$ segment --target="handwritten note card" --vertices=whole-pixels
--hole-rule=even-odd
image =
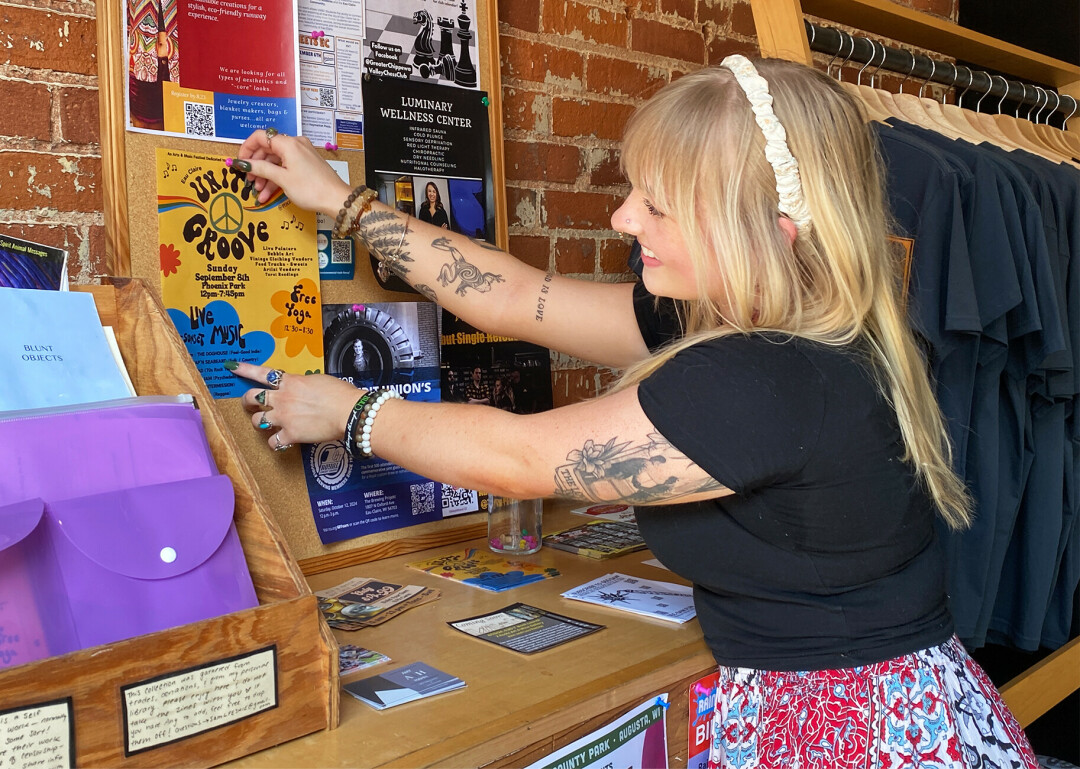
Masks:
[[[125,717],[126,751],[129,755],[211,730],[273,708],[277,705],[276,648],[271,647],[260,651],[123,688]]]
[[[31,767],[43,769],[67,769],[74,766],[74,751],[71,700],[34,705],[0,712],[0,767]]]

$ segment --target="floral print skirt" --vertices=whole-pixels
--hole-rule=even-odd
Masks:
[[[792,672],[720,667],[709,759],[709,769],[890,769],[909,766],[924,769],[1038,769],[1038,763],[1023,732],[983,669],[970,656],[955,636],[943,644],[880,663],[846,669]]]

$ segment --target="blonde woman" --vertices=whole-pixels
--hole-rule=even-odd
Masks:
[[[343,437],[359,458],[375,454],[434,479],[515,497],[559,496],[581,501],[634,503],[648,545],[665,564],[694,584],[698,619],[721,670],[709,765],[749,767],[1038,766],[1025,737],[994,688],[953,634],[934,516],[959,529],[969,522],[969,499],[950,467],[949,443],[920,358],[898,304],[899,283],[886,239],[887,222],[877,153],[856,103],[824,75],[793,63],[730,56],[720,66],[684,76],[658,93],[633,116],[624,135],[623,165],[633,190],[612,217],[612,226],[640,243],[641,284],[589,283],[541,273],[488,246],[407,219],[360,190],[350,193],[302,139],[253,134],[239,152],[264,197],[281,185],[296,203],[333,215],[394,272],[467,321],[494,333],[521,338],[628,372],[617,389],[594,400],[526,417],[475,405],[405,403],[389,392],[360,392],[330,377],[283,376],[249,364],[228,364],[238,374],[261,384],[243,397],[255,425],[270,405],[280,431],[268,441],[273,449]]]

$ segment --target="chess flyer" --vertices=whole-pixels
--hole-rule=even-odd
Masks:
[[[322,317],[315,235],[315,215],[296,206],[280,193],[260,205],[253,190],[244,188],[244,176],[229,169],[222,158],[158,148],[157,153],[158,222],[162,301],[214,398],[238,397],[252,385],[222,368],[223,361],[234,360],[277,368],[296,375],[323,369]]]
[[[298,134],[300,115],[296,10],[292,0],[126,0],[125,29],[129,49],[126,102],[128,130],[210,140],[240,142],[256,129],[273,126],[283,133]]]
[[[436,85],[476,90],[480,81],[477,27],[477,10],[475,0],[366,0],[365,17],[364,72],[373,75],[427,82]]]

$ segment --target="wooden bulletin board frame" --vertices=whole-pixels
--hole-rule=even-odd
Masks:
[[[234,154],[238,145],[126,131],[125,99],[128,48],[124,30],[126,0],[99,0],[97,22],[102,164],[107,263],[110,275],[143,278],[161,300],[156,206],[155,153],[159,147],[226,157]],[[323,546],[314,526],[299,450],[280,454],[268,450],[261,436],[256,434],[237,399],[222,399],[215,402],[304,574],[311,574],[474,538],[486,531],[486,521],[472,513],[406,528],[377,533]],[[497,245],[505,250],[508,244],[499,57],[497,0],[477,0],[480,90],[487,93]],[[356,278],[351,281],[323,281],[323,303],[423,301],[419,295],[385,291],[369,273],[367,254],[357,254]],[[348,161],[353,185],[365,179],[364,152],[342,150],[336,153],[319,150],[324,157]]]

